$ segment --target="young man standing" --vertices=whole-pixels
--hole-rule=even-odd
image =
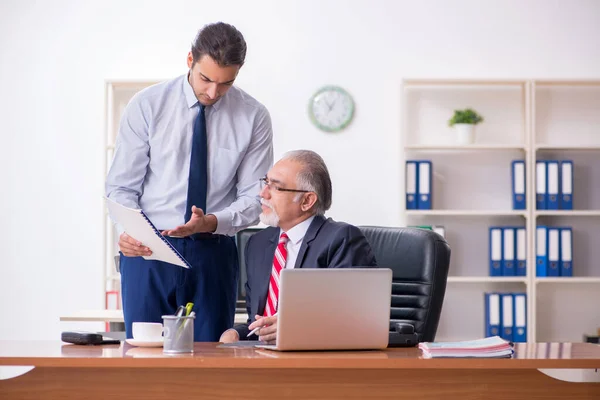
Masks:
[[[195,341],[216,341],[221,333],[233,324],[238,274],[237,250],[232,236],[239,230],[257,223],[260,212],[259,194],[259,178],[265,174],[273,163],[271,118],[265,107],[233,84],[245,60],[246,44],[242,34],[233,26],[223,23],[206,25],[199,31],[187,58],[188,74],[148,88],[135,95],[124,111],[117,139],[115,157],[106,181],[106,196],[128,207],[143,209],[148,217],[193,267],[188,270],[161,262],[141,258],[151,254],[151,250],[125,232],[120,233],[122,296],[127,339],[132,337],[132,322],[162,322],[162,315],[173,314],[178,306],[192,301],[195,305]]]

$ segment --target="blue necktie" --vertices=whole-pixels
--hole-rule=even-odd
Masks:
[[[186,224],[190,219],[192,214],[191,210],[192,204],[206,212],[207,184],[207,138],[205,118],[205,106],[199,103],[200,109],[194,124],[190,164],[188,189],[187,198],[187,206],[185,216]]]

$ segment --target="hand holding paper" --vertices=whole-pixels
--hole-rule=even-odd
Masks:
[[[147,247],[137,240],[133,238],[124,232],[120,235],[118,244],[120,250],[124,255],[129,257],[144,256],[152,256],[152,251]]]
[[[190,268],[189,264],[173,246],[155,227],[142,210],[129,208],[122,205],[110,199],[106,198],[106,202],[111,218],[122,226],[129,236],[149,249],[150,255],[141,254],[145,259],[162,261],[186,268]]]

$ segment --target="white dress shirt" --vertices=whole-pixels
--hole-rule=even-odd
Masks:
[[[285,269],[293,269],[295,265],[299,251],[303,241],[303,239],[310,225],[314,219],[314,214],[313,216],[291,228],[286,233],[288,236],[289,240],[286,245],[287,255]],[[280,237],[282,232],[280,229]]]
[[[114,159],[106,180],[106,196],[121,204],[133,208],[141,208],[158,229],[172,229],[183,224],[187,205],[187,193],[194,121],[199,113],[199,104],[186,75],[146,88],[135,95],[125,109],[119,128]],[[217,216],[218,223],[215,233],[231,235],[248,226],[256,224],[261,210],[258,196],[260,191],[259,178],[265,176],[273,162],[271,115],[264,106],[237,87],[233,87],[214,105],[205,108],[206,116],[208,159],[207,213]]]

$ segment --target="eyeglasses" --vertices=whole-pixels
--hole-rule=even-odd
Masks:
[[[309,190],[289,189],[283,188],[276,186],[270,182],[268,178],[266,176],[264,177],[259,179],[261,186],[261,190],[265,188],[266,186],[270,190],[275,190],[281,192],[292,192],[305,193],[312,192]]]

